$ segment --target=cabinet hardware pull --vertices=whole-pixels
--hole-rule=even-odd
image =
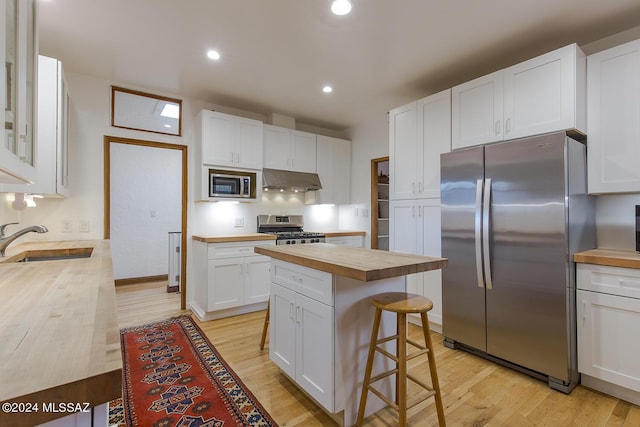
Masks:
[[[300,323],[300,306],[296,306],[296,323]]]
[[[416,184],[414,181],[412,184],[412,193],[414,193],[415,195],[416,191]]]
[[[510,124],[511,120],[510,118],[507,118],[506,123],[506,128],[505,133],[508,134],[510,133],[511,128]]]
[[[495,124],[495,134],[496,136],[500,134],[500,120],[497,120]]]
[[[290,319],[294,319],[294,303],[292,302],[290,302]]]
[[[26,140],[27,136],[25,134],[21,134],[20,136],[19,134],[18,147],[18,157],[22,160],[26,160]]]

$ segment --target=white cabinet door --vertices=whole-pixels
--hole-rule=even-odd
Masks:
[[[234,167],[252,169],[262,169],[262,149],[263,145],[262,122],[212,111],[204,110],[200,114],[201,138],[201,163],[206,165]]]
[[[276,169],[315,173],[316,171],[316,135],[309,133],[281,127],[269,125],[264,125],[264,167]]]
[[[36,23],[37,11],[37,2],[33,0],[2,1],[2,14],[0,20],[0,43],[3,48],[0,52],[0,106],[3,106],[4,124],[0,140],[0,183],[18,183],[33,182],[37,177],[35,163],[35,137],[34,132],[36,100],[35,87],[36,89],[37,33]]]
[[[578,95],[584,95],[585,56],[576,45],[572,44],[508,68],[504,70],[504,140],[565,129],[579,129],[582,133],[586,132],[584,118],[585,98],[578,99]]]
[[[561,130],[575,130],[579,134],[586,133],[586,115],[585,111],[586,99],[585,82],[586,76],[585,55],[575,43],[513,66],[476,79],[452,88],[452,145],[453,149]]]
[[[314,134],[294,130],[292,133],[291,156],[291,170],[302,172],[316,173],[316,135]]]
[[[289,160],[290,156],[290,147],[291,131],[290,129],[269,125],[264,125],[263,130],[264,149],[263,166],[267,168],[286,170],[290,168]]]
[[[244,269],[245,273],[244,282],[245,289],[244,296],[244,303],[249,304],[267,301],[269,299],[270,287],[270,268],[271,258],[264,256],[254,256],[245,258]]]
[[[296,376],[296,329],[295,314],[296,292],[276,284],[272,282],[271,286],[270,309],[269,347],[270,359],[285,373],[294,380]]]
[[[201,115],[202,137],[202,163],[210,165],[230,166],[234,166],[235,160],[235,142],[234,138],[235,124],[233,118],[229,115],[208,111],[202,111]]]
[[[244,263],[242,258],[227,258],[229,259],[208,260],[208,302],[207,307],[208,311],[212,311],[235,307],[243,304]]]
[[[418,254],[417,221],[417,208],[415,200],[393,200],[389,202],[390,226],[390,242],[389,249],[392,251],[413,254]]]
[[[638,331],[640,327],[640,299],[629,298],[594,292],[577,290],[578,355],[578,370],[582,373],[635,391],[640,393],[640,363],[638,363],[638,354],[640,354],[640,340],[638,340]]]
[[[351,141],[338,139],[334,141],[335,156],[333,161],[334,163],[334,173],[333,177],[334,181],[334,204],[338,205],[343,204],[351,204]]]
[[[426,199],[424,200],[419,200],[418,233],[417,231],[419,251],[418,254],[426,256],[441,257],[441,212],[440,199]],[[422,295],[432,300],[433,304],[433,308],[428,314],[430,322],[438,325],[442,325],[442,275],[441,270],[435,270],[421,273],[423,283],[422,286]]]
[[[263,125],[260,121],[242,118],[235,118],[236,124],[236,137],[235,146],[236,160],[234,166],[237,167],[251,169],[262,169],[263,165]]]
[[[319,135],[317,137],[317,171],[323,189],[305,193],[305,201],[308,205],[312,203],[319,204],[346,204],[350,203],[350,193],[351,181],[350,177],[351,167],[351,141]]]
[[[588,193],[607,193],[636,192],[640,191],[640,169],[637,162],[640,157],[640,39],[589,56],[587,60],[588,72],[588,81],[587,85],[588,99],[587,113],[588,117]]]
[[[12,184],[0,185],[0,191],[7,192],[37,193],[45,196],[56,197],[68,195],[68,154],[69,94],[63,72],[62,63],[56,59],[40,55],[38,59],[38,114],[37,127],[38,125],[36,159],[37,169],[33,184]]]
[[[418,199],[416,200],[399,200],[390,202],[390,250],[398,252],[437,257],[441,256],[441,218],[440,199]],[[427,297],[432,300],[434,307],[429,313],[430,322],[436,325],[442,325],[442,285],[441,270],[433,271],[414,274],[407,276],[407,287],[409,292],[416,293]]]
[[[296,294],[296,331],[295,335],[296,343],[296,382],[326,409],[332,413],[334,408],[334,348],[333,333],[334,311],[333,307],[326,305],[300,294]]]
[[[414,198],[416,197],[417,184],[416,180],[418,163],[416,156],[417,148],[417,130],[416,103],[414,102],[404,106],[391,110],[389,114],[389,125],[390,181],[390,197],[392,200]]]
[[[460,148],[503,140],[503,72],[501,70],[459,85],[452,88],[452,149]]]
[[[417,140],[418,149],[416,159],[423,159],[417,169],[419,174],[418,181],[418,198],[440,198],[440,154],[451,151],[451,89],[441,92],[417,101]]]

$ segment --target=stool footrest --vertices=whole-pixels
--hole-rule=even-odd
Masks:
[[[428,391],[434,391],[434,389],[430,386],[426,384],[412,375],[408,374],[407,373],[407,378],[409,378],[409,379],[423,388]]]
[[[421,403],[434,396],[435,396],[436,392],[432,390],[427,393],[427,394],[423,396],[419,396],[410,398],[407,404],[407,409],[410,409]]]
[[[415,347],[423,350],[427,349],[426,346],[423,345],[407,338],[407,343],[410,344]]]
[[[393,401],[388,398],[383,394],[375,388],[373,386],[369,385],[367,388],[386,403],[395,410],[399,412],[399,406]]]
[[[407,360],[410,360],[422,355],[430,353],[428,349],[421,349],[423,350],[416,351],[408,355],[407,356]]]
[[[399,361],[398,357],[380,347],[376,346],[375,349],[375,350],[379,352],[383,355],[397,363]]]
[[[397,373],[398,373],[398,369],[391,369],[393,370],[386,371],[376,376],[371,378],[369,382],[370,384]]]

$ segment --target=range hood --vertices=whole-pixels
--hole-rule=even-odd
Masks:
[[[263,171],[263,188],[270,190],[280,190],[302,192],[322,189],[322,187],[318,174],[314,173],[297,172],[285,170],[263,168],[262,173]]]

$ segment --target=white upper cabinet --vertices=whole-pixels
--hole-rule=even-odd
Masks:
[[[462,84],[452,89],[452,145],[453,149],[561,130],[570,130],[580,134],[586,134],[586,62],[585,55],[575,43],[513,66]]]
[[[390,167],[390,200],[421,198],[438,198],[440,194],[440,154],[451,150],[451,91],[449,89],[391,111],[389,115]]]
[[[503,71],[497,72],[481,77],[452,88],[452,145],[453,149],[502,140],[503,136],[502,118],[503,114]]]
[[[589,193],[619,193],[640,191],[640,169],[637,162],[640,157],[640,39],[589,56],[587,60],[588,66],[588,188]]]
[[[350,204],[350,194],[351,180],[350,176],[351,166],[351,141],[319,135],[317,137],[317,172],[321,181],[322,189],[314,191],[309,191],[305,193],[305,203],[310,204]]]
[[[37,142],[36,160],[37,168],[34,184],[6,184],[0,186],[1,192],[13,192],[36,193],[49,197],[68,196],[69,166],[68,130],[69,126],[69,98],[68,87],[63,72],[62,63],[56,59],[40,55],[38,63]]]
[[[261,169],[263,152],[263,125],[261,121],[221,113],[202,109],[198,116],[198,130],[201,143],[201,164],[216,166],[251,169]]]
[[[0,65],[0,99],[4,112],[4,125],[0,145],[0,182],[9,183],[24,183],[32,182],[36,179],[34,123],[36,123],[35,80],[37,49],[37,2],[33,0],[7,0],[2,2],[2,14],[0,20]]]
[[[316,173],[316,135],[310,133],[269,125],[264,125],[264,168],[288,170],[302,172]]]

